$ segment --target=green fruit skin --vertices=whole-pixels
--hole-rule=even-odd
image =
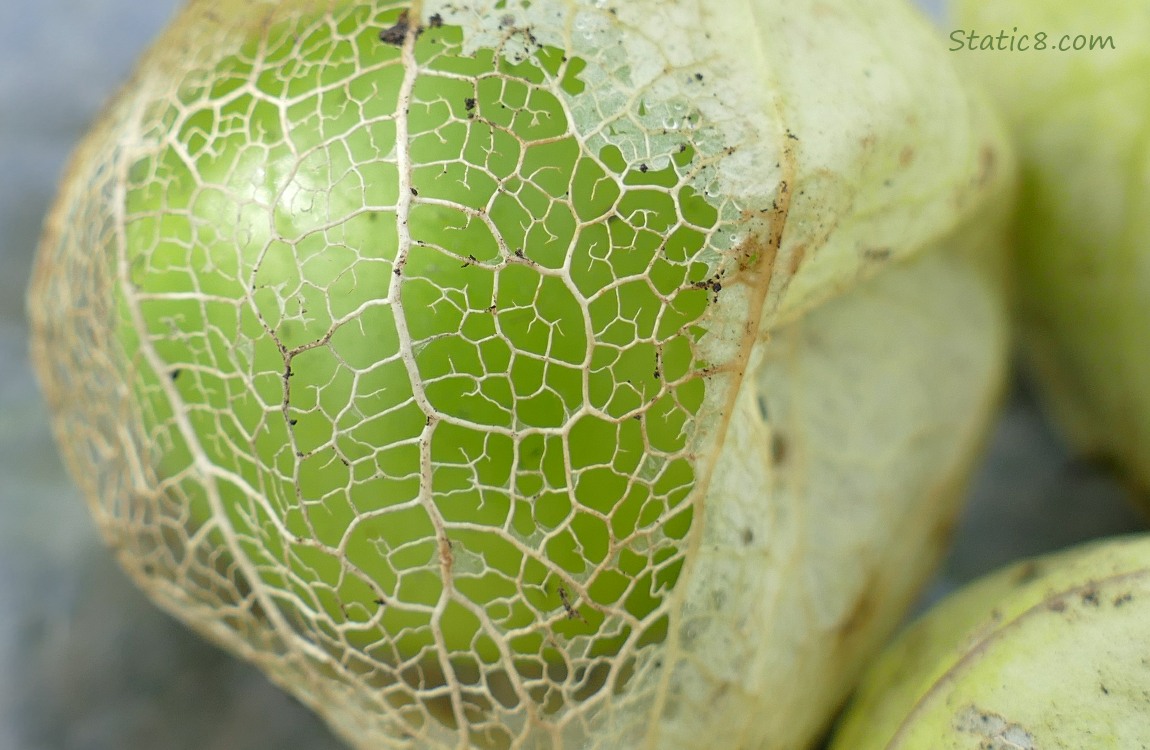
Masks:
[[[1150,73],[1150,2],[1080,3],[1069,0],[961,0],[955,4],[953,26],[986,34],[1002,29],[1015,35],[1046,33],[1048,48],[1026,52],[954,52],[957,61],[981,80],[1005,116],[1019,151],[1022,180],[1016,224],[1019,341],[1053,416],[1081,451],[1091,456],[1116,463],[1136,487],[1150,490],[1150,348],[1145,344],[1150,321],[1150,153],[1146,146],[1150,125],[1150,103],[1145,82]],[[1063,35],[1097,37],[1095,49],[1057,51]]]
[[[199,454],[262,489],[268,503],[253,502],[233,482],[219,482],[221,506],[252,559],[286,562],[294,577],[268,576],[265,582],[294,591],[306,604],[352,625],[349,640],[362,646],[390,643],[389,661],[407,661],[436,646],[435,623],[446,651],[490,663],[500,659],[495,633],[481,629],[476,611],[450,600],[433,562],[456,566],[453,589],[509,631],[512,651],[560,659],[545,643],[536,621],[563,613],[552,629],[568,637],[595,636],[591,654],[612,654],[632,635],[632,626],[597,635],[605,607],[617,606],[643,622],[679,574],[674,545],[649,544],[652,534],[680,540],[689,529],[691,510],[673,511],[693,482],[686,460],[642,460],[645,443],[673,454],[685,445],[683,427],[702,397],[701,380],[689,380],[659,396],[660,387],[695,370],[685,328],[703,312],[707,290],[688,288],[689,257],[699,250],[717,214],[688,187],[671,193],[643,188],[674,186],[692,158],[688,149],[668,168],[608,174],[616,154],[582,155],[556,100],[537,84],[575,66],[547,47],[517,66],[494,62],[490,49],[466,57],[459,28],[444,25],[422,33],[413,53],[449,75],[421,77],[407,118],[413,178],[401,205],[393,120],[403,76],[398,49],[362,32],[351,44],[324,25],[300,43],[285,32],[278,48],[263,52],[264,75],[252,71],[253,47],[220,61],[195,109],[158,115],[179,128],[130,168],[126,227],[131,286],[122,287],[120,339],[130,359],[141,357],[141,320],[163,368],[136,370],[136,386],[151,430],[171,441],[157,461],[160,482],[173,481],[190,497],[192,523],[207,523],[216,511],[196,476],[180,482]],[[668,305],[642,283],[626,284],[592,304],[586,322],[577,293],[595,293],[627,273],[647,271],[654,286],[671,293]],[[506,527],[542,548],[544,563],[509,542]],[[354,75],[330,61],[351,49],[366,72]],[[255,94],[305,96],[284,113]],[[574,291],[556,276],[572,243]],[[400,260],[399,210],[415,246]],[[174,411],[183,411],[195,437],[174,430]],[[420,445],[429,442],[432,466],[421,479]],[[401,11],[391,9],[367,30],[394,25]],[[257,80],[257,93],[237,96],[235,81]],[[663,625],[646,623],[640,641],[658,640]],[[586,391],[580,373],[589,350],[593,369]],[[600,414],[579,415],[584,394]],[[171,377],[179,405],[158,383]],[[589,603],[573,595],[575,581],[585,585]],[[513,464],[516,500],[505,490]],[[358,14],[348,14],[347,27],[364,28]],[[546,434],[570,426],[566,442]],[[611,213],[614,221],[574,228]],[[429,479],[431,500],[421,501],[421,485]]]
[[[1145,746],[1150,740],[1150,718],[1144,706],[1150,681],[1145,652],[1150,629],[1150,537],[1138,536],[1092,543],[1068,551],[1015,564],[955,592],[910,626],[869,668],[831,743],[831,750],[980,750],[984,748],[1052,748],[1056,750],[1116,750]]]

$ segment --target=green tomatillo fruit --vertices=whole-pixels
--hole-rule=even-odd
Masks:
[[[954,59],[982,80],[1004,114],[1018,148],[1022,179],[1016,221],[1019,340],[1050,412],[1082,453],[1118,466],[1144,496],[1143,504],[1150,509],[1150,153],[1145,146],[1150,127],[1146,81],[1150,76],[1150,2],[1084,3],[1067,0],[959,0],[955,5],[955,25],[968,33],[1005,34],[1002,51],[957,51]]]
[[[1001,387],[1005,345],[999,241],[1009,194],[1012,159],[985,107],[960,84],[931,30],[902,2],[773,2],[510,0],[395,2],[193,0],[176,19],[79,149],[46,229],[30,296],[34,355],[64,454],[120,562],[160,605],[264,671],[322,714],[348,742],[364,748],[797,748],[811,741],[844,696],[863,659],[892,628],[935,562]]]
[[[905,631],[870,668],[831,745],[831,750],[1125,750],[1150,745],[1150,716],[1145,709],[1150,682],[1146,645],[1150,638],[1150,536],[1094,542],[1065,552],[1019,563],[975,582],[942,602]]]

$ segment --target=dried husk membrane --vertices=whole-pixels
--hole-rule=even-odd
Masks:
[[[1092,4],[1069,2],[960,0],[954,7],[955,27],[990,35],[1002,30],[1018,44],[1024,33],[1029,51],[955,52],[955,61],[982,84],[1003,113],[1018,151],[1022,176],[1017,213],[1014,219],[1018,339],[1047,409],[1075,447],[1087,457],[1116,467],[1136,492],[1140,505],[1146,510],[1150,476],[1150,353],[1146,343],[1150,322],[1150,166],[1145,145],[1149,124],[1144,82],[1150,74],[1150,2]],[[1042,33],[1046,49],[1035,49]]]
[[[985,107],[958,82],[930,29],[903,3],[645,2],[200,2],[186,6],[79,149],[47,226],[29,299],[34,355],[68,464],[123,566],[162,607],[246,659],[316,710],[352,745],[368,748],[795,748],[811,741],[844,697],[863,659],[893,627],[936,561],[1000,390],[1004,366],[1001,229],[1010,194],[1011,157]]]
[[[1090,543],[1068,551],[1017,563],[971,584],[940,603],[900,635],[869,669],[831,744],[832,750],[871,750],[882,749],[982,750],[990,747],[1023,750],[1114,750],[1141,747],[1150,742],[1150,721],[1144,708],[1150,679],[1144,651],[1150,631],[1150,538],[1138,536]]]

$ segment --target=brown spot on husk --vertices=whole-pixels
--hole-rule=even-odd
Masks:
[[[877,614],[879,609],[877,605],[884,597],[880,580],[872,571],[868,576],[852,608],[841,622],[836,630],[840,642],[845,641],[858,634],[867,630]]]

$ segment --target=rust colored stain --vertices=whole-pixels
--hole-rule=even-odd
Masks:
[[[852,637],[867,630],[878,611],[878,603],[885,599],[882,583],[879,577],[872,571],[868,575],[859,595],[850,611],[837,628],[836,632],[840,643],[848,640]]]
[[[772,275],[790,208],[791,194],[789,183],[784,180],[779,183],[778,196],[771,201],[770,205],[757,210],[743,210],[741,214],[742,223],[750,229],[745,239],[734,248],[738,275],[750,277],[745,280],[753,285],[761,285],[764,290]],[[756,232],[763,223],[763,228]]]
[[[771,436],[770,448],[771,452],[772,464],[777,467],[784,465],[787,461],[789,444],[784,434],[775,432]]]
[[[769,280],[777,255],[778,245],[751,232],[747,237],[734,248],[737,272],[740,277],[746,274],[761,274],[764,270]]]
[[[807,247],[805,243],[794,248],[789,265],[789,271],[791,275],[795,275],[800,267],[805,258]]]
[[[1014,585],[1019,586],[1027,584],[1036,579],[1043,573],[1041,566],[1036,561],[1028,561],[1019,568],[1014,579]]]
[[[996,172],[997,158],[997,154],[993,147],[989,145],[984,145],[980,152],[980,169],[977,183],[979,187],[984,187],[991,182]]]
[[[445,572],[445,576],[450,576],[453,569],[454,560],[452,543],[446,535],[440,535],[438,542],[438,549],[441,565]]]

